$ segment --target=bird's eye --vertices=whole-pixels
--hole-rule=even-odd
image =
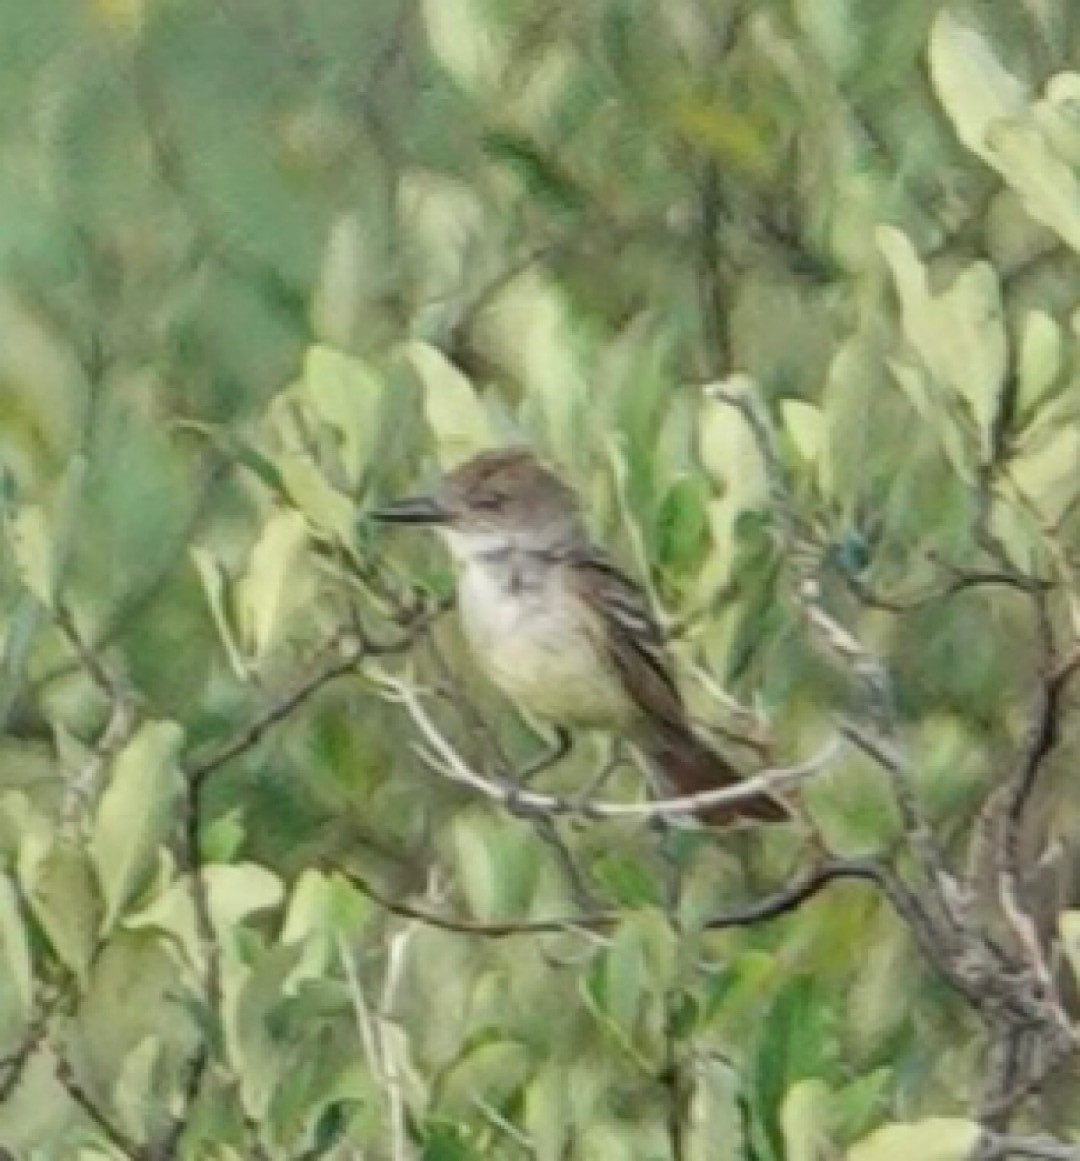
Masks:
[[[484,511],[495,511],[502,507],[502,497],[494,494],[475,497],[473,503],[475,508]]]

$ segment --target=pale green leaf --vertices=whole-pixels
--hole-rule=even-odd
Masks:
[[[304,389],[315,411],[321,419],[335,429],[339,436],[342,462],[350,484],[357,486],[370,463],[378,444],[383,385],[375,371],[363,360],[317,344],[308,349],[305,359],[303,377]]]
[[[831,1111],[836,1098],[824,1081],[818,1078],[810,1078],[796,1082],[785,1095],[780,1116],[785,1145],[785,1161],[831,1161],[836,1151],[830,1130]]]
[[[420,341],[412,341],[405,349],[406,357],[423,385],[425,414],[435,437],[438,456],[443,467],[450,467],[495,443],[486,411],[472,384],[437,348]]]
[[[479,813],[469,812],[455,818],[452,828],[454,850],[459,863],[462,887],[472,913],[482,920],[494,922],[526,915],[534,891],[539,864],[535,849],[523,839],[524,827],[497,821]]]
[[[28,938],[15,889],[7,875],[0,875],[0,977],[4,982],[3,994],[0,998],[0,1043],[9,1043],[20,1031],[29,1013],[32,1003],[32,971]]]
[[[210,550],[199,546],[191,548],[191,556],[203,586],[214,622],[234,673],[242,680],[248,679],[249,670],[238,642],[229,607],[229,581],[223,566]]]
[[[203,873],[208,895],[212,920],[223,947],[227,949],[235,942],[235,928],[250,915],[279,905],[284,896],[283,883],[274,873],[254,863],[224,865],[212,864],[204,867]],[[123,919],[123,928],[133,930],[157,930],[169,936],[171,950],[181,952],[180,960],[190,968],[199,968],[202,958],[189,877],[173,878],[164,890],[138,911],[129,912]]]
[[[252,552],[246,575],[237,587],[238,603],[244,625],[248,654],[256,663],[266,657],[292,627],[294,615],[309,602],[313,594],[312,576],[306,565],[308,536],[306,519],[299,513],[291,510],[278,510],[269,517]]]
[[[443,67],[465,89],[479,97],[489,96],[500,83],[510,62],[507,45],[499,34],[490,12],[480,0],[424,0],[422,7],[424,21],[431,49]]]
[[[992,128],[989,137],[999,171],[1018,193],[1028,214],[1051,229],[1075,251],[1080,252],[1080,181],[1072,167],[1055,153],[1043,134],[1032,125],[1003,123]]]
[[[57,564],[52,533],[46,512],[41,505],[24,505],[14,514],[9,525],[9,537],[19,575],[26,586],[43,605],[51,607],[55,598],[57,581]]]
[[[113,1087],[113,1102],[123,1128],[137,1139],[144,1140],[149,1138],[154,1127],[153,1113],[160,1097],[155,1071],[161,1052],[161,1040],[156,1036],[148,1036],[126,1055]]]
[[[145,722],[115,759],[108,783],[98,805],[88,848],[96,871],[105,907],[100,930],[108,932],[153,864],[158,845],[166,839],[175,824],[175,809],[181,793],[181,778],[175,761],[184,733],[174,722]]]
[[[1076,472],[1080,459],[1080,431],[1074,425],[1054,431],[1012,459],[1009,466],[1011,478],[1046,521],[1052,524],[1057,521],[1072,502],[1080,489],[1080,473]]]
[[[268,869],[253,863],[217,865],[206,868],[211,915],[215,926],[220,933],[227,934],[238,924],[252,914],[278,906],[284,898],[284,888],[281,878]]]
[[[1057,919],[1057,924],[1062,943],[1062,949],[1077,980],[1080,981],[1080,911],[1074,910],[1060,912]]]
[[[929,46],[930,75],[936,92],[960,139],[967,148],[992,165],[994,161],[988,138],[991,127],[1005,119],[1019,116],[1027,106],[1028,95],[1025,86],[1001,65],[984,37],[947,8],[941,11],[933,23]]]
[[[846,1155],[846,1161],[922,1161],[968,1161],[980,1137],[980,1130],[977,1124],[964,1118],[931,1118],[911,1124],[894,1124],[883,1127],[852,1147]]]
[[[508,1040],[498,1040],[480,1044],[457,1061],[445,1077],[441,1089],[441,1104],[448,1112],[462,1114],[474,1109],[478,1101],[499,1108],[519,1090],[536,1064],[533,1055],[524,1045]]]
[[[58,958],[85,988],[101,927],[101,904],[94,882],[93,870],[85,850],[64,839],[47,840],[35,834],[28,837],[19,850],[18,877],[22,893]]]
[[[302,948],[276,945],[250,962],[229,955],[224,962],[222,977],[224,997],[223,1018],[226,1053],[239,1081],[239,1092],[246,1114],[261,1121],[266,1119],[273,1094],[285,1083],[290,1062],[287,1041],[275,1036],[270,1025],[286,991],[286,982],[295,968]]]
[[[798,453],[805,462],[812,464],[817,462],[824,446],[826,433],[823,413],[819,407],[800,399],[784,399],[781,404],[781,413],[784,426]]]
[[[1080,167],[1080,117],[1076,114],[1080,106],[1080,72],[1065,72],[1052,77],[1046,87],[1045,99],[1036,103],[1033,112],[1036,122],[1057,154],[1065,161],[1075,167]]]
[[[883,358],[873,342],[861,335],[856,335],[840,345],[830,365],[822,399],[824,418],[824,455],[821,466],[822,488],[831,499],[851,502],[866,480],[865,462],[874,437],[870,416],[876,393],[883,378]],[[920,406],[926,401],[920,396]]]
[[[1017,409],[1021,415],[1028,415],[1051,389],[1061,370],[1063,355],[1063,337],[1057,323],[1048,315],[1041,311],[1033,310],[1025,317],[1019,355]]]
[[[477,239],[482,238],[488,225],[485,207],[467,182],[430,170],[409,170],[398,179],[398,208],[401,227],[410,240],[420,292],[426,301],[425,308],[417,314],[412,333],[417,340],[443,335],[453,326],[454,308],[451,304],[460,298],[461,288],[476,273],[470,267],[470,259],[476,250]]]
[[[570,1130],[567,1094],[567,1076],[564,1069],[549,1065],[533,1076],[524,1092],[523,1126],[533,1144],[537,1161],[561,1161],[565,1157]]]
[[[745,1115],[745,1093],[741,1091],[739,1071],[731,1062],[713,1054],[696,1059],[692,1073],[692,1090],[689,1107],[689,1122],[686,1145],[686,1161],[742,1161],[752,1155],[748,1134],[753,1130]],[[724,1142],[718,1152],[718,1142]]]
[[[307,869],[300,876],[292,890],[280,936],[282,944],[302,944],[302,954],[288,982],[290,988],[302,980],[324,976],[328,966],[339,954],[342,937],[355,938],[370,913],[369,903],[338,876],[328,876],[316,870]]]
[[[701,405],[698,426],[700,455],[705,468],[716,482],[720,484],[737,512],[764,506],[768,497],[768,480],[765,466],[751,427],[741,413],[733,407],[706,398]],[[753,397],[757,390],[749,377],[740,375],[716,385],[725,395]]]
[[[370,272],[374,264],[374,255],[370,253],[361,215],[354,210],[339,215],[331,224],[317,284],[312,295],[311,315],[313,333],[328,343],[348,346],[362,318],[365,290],[370,290]]]
[[[1033,108],[1027,87],[1001,65],[988,42],[977,30],[945,8],[935,19],[930,40],[930,72],[936,93],[962,142],[996,171],[1006,183],[1016,191],[1029,214],[1057,233],[1073,250],[1080,250],[1080,182],[1069,158],[1056,152],[1051,142],[1062,138],[1060,133],[1049,138],[1039,126],[1046,123],[1048,111]],[[1067,80],[1061,86],[1067,94],[1073,88]]]
[[[306,452],[286,452],[276,459],[288,496],[315,528],[333,535],[341,544],[352,544],[356,515],[354,504],[347,496],[332,486],[311,457]]]
[[[879,246],[890,267],[900,299],[905,336],[939,387],[952,390],[966,403],[979,434],[980,448],[987,451],[1006,375],[1008,356],[1000,290],[995,272],[988,263],[980,262],[970,265],[940,294],[931,293],[927,273],[905,233],[890,227],[881,227],[878,232]]]

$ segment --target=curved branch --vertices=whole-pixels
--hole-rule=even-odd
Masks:
[[[492,780],[474,771],[443,735],[421,704],[415,689],[391,675],[381,674],[379,679],[390,696],[404,706],[430,748],[416,747],[418,753],[432,768],[451,780],[468,786],[491,800],[519,811],[596,818],[637,818],[648,819],[693,814],[713,806],[734,804],[789,788],[811,777],[833,762],[844,745],[841,738],[835,736],[815,755],[800,764],[766,770],[745,779],[738,784],[689,795],[636,803],[578,801],[527,790],[517,785]]]

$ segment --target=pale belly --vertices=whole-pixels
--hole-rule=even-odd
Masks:
[[[482,569],[469,568],[460,580],[459,599],[463,626],[467,640],[479,664],[493,683],[526,713],[564,725],[616,729],[624,727],[633,715],[621,684],[606,658],[598,651],[586,626],[567,607],[565,594],[532,590],[514,595]]]

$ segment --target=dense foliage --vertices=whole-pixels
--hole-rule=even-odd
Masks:
[[[1078,1155],[1070,958],[1080,962],[1072,673],[1080,664],[1080,277],[1080,8],[1071,0],[1000,4],[848,0],[364,0],[0,0],[0,436],[4,504],[0,775],[0,1145],[15,1159],[385,1158],[616,1161],[882,1161]],[[364,514],[481,447],[527,440],[584,496],[595,536],[650,588],[696,716],[749,773],[826,757],[787,793],[799,810],[793,825],[723,834],[564,811],[608,755],[608,740],[587,738],[537,785],[553,809],[513,812],[499,795],[542,742],[473,670],[457,636],[449,561],[423,536],[376,528]],[[603,801],[638,801],[641,772],[622,763]]]

